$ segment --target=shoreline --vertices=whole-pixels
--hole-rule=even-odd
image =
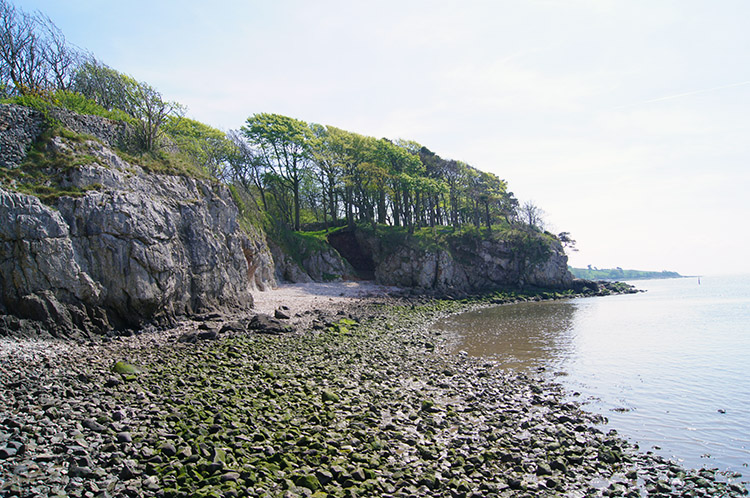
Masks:
[[[180,344],[176,339],[200,324],[187,322],[168,332],[151,332],[101,343],[78,344],[47,341],[17,342],[2,340],[0,353],[0,494],[11,496],[53,495],[61,490],[71,496],[454,496],[602,496],[606,495],[639,496],[641,492],[660,496],[744,496],[744,488],[722,483],[709,470],[686,470],[657,456],[640,453],[614,433],[603,433],[597,426],[601,419],[566,399],[561,386],[543,378],[501,370],[491,361],[451,353],[451,338],[430,331],[431,324],[447,315],[494,304],[491,299],[460,302],[377,296],[332,296],[319,308],[292,309],[298,324],[309,324],[322,317],[323,330],[271,336],[230,331],[215,339]],[[138,366],[139,373],[116,374],[110,370],[118,359]]]

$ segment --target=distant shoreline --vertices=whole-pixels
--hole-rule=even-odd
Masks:
[[[675,278],[689,278],[673,271],[648,271],[616,268],[612,269],[586,268],[577,268],[569,267],[569,271],[577,278],[589,280],[623,281],[626,280],[645,280]]]

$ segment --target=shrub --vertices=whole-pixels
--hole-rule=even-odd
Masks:
[[[94,115],[118,121],[131,122],[132,118],[125,112],[119,109],[109,110],[106,109],[92,100],[79,93],[63,90],[57,90],[51,97],[51,102],[57,106],[81,114],[90,115]]]

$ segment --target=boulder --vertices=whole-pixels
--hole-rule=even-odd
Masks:
[[[282,334],[291,331],[290,327],[284,324],[278,319],[266,314],[257,314],[249,321],[248,329],[257,333],[270,334]]]
[[[291,318],[290,314],[289,314],[288,310],[278,309],[277,308],[274,312],[274,318],[276,318],[282,320],[287,320]]]

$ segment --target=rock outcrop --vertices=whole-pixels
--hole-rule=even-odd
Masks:
[[[317,239],[296,238],[286,250],[267,242],[263,233],[239,222],[239,212],[229,190],[217,182],[180,175],[155,174],[121,158],[116,151],[130,141],[130,132],[124,123],[52,109],[45,113],[13,105],[0,105],[0,163],[7,188],[0,188],[0,335],[42,331],[55,335],[86,335],[142,326],[145,322],[170,322],[176,317],[206,312],[247,310],[252,304],[251,291],[275,287],[277,279],[293,282],[322,281],[358,278],[373,279],[382,284],[455,293],[479,291],[504,286],[534,285],[544,287],[570,288],[573,282],[562,247],[553,237],[525,231],[514,238],[463,234],[428,243],[411,238],[385,240],[369,230],[337,231],[329,237],[330,245]],[[18,169],[34,143],[40,153],[52,161],[40,163],[33,181],[45,183],[44,203],[13,183],[26,174]],[[42,151],[40,137],[52,120],[73,132],[45,138]]]
[[[227,188],[215,182],[182,176],[147,173],[140,166],[123,161],[104,141],[90,140],[75,143],[56,136],[47,146],[50,154],[64,153],[89,158],[87,163],[69,169],[57,188],[76,188],[83,193],[77,197],[61,196],[47,205],[35,197],[0,188],[0,313],[7,314],[0,321],[0,329],[12,332],[29,327],[28,319],[53,335],[102,333],[111,329],[137,327],[147,322],[170,321],[175,317],[206,311],[247,309],[253,305],[251,291],[275,285],[272,257],[261,234],[240,230],[238,211]],[[32,136],[41,128],[25,122],[40,117],[14,110],[13,116],[23,116],[20,134]],[[17,149],[6,149],[3,142],[2,156],[5,166],[19,163]],[[6,121],[1,127],[9,137],[13,126]]]
[[[297,258],[293,257],[276,244],[269,242],[275,264],[275,276],[277,280],[292,283],[305,283],[315,281],[333,281],[348,280],[357,278],[356,272],[345,258],[335,249],[328,245],[321,245],[311,250],[306,250],[301,254],[296,254]]]
[[[359,253],[358,260],[366,262],[363,268],[374,265],[374,277],[377,282],[386,285],[432,289],[443,292],[473,292],[505,286],[523,286],[528,285],[550,288],[570,288],[574,279],[567,269],[567,258],[560,243],[539,233],[531,233],[527,242],[523,238],[505,239],[501,236],[486,237],[466,235],[447,239],[441,247],[436,244],[429,244],[424,247],[417,243],[411,243],[407,237],[398,244],[388,243],[367,231],[357,230],[349,233],[345,248]],[[344,234],[339,234],[338,239],[345,239]]]

